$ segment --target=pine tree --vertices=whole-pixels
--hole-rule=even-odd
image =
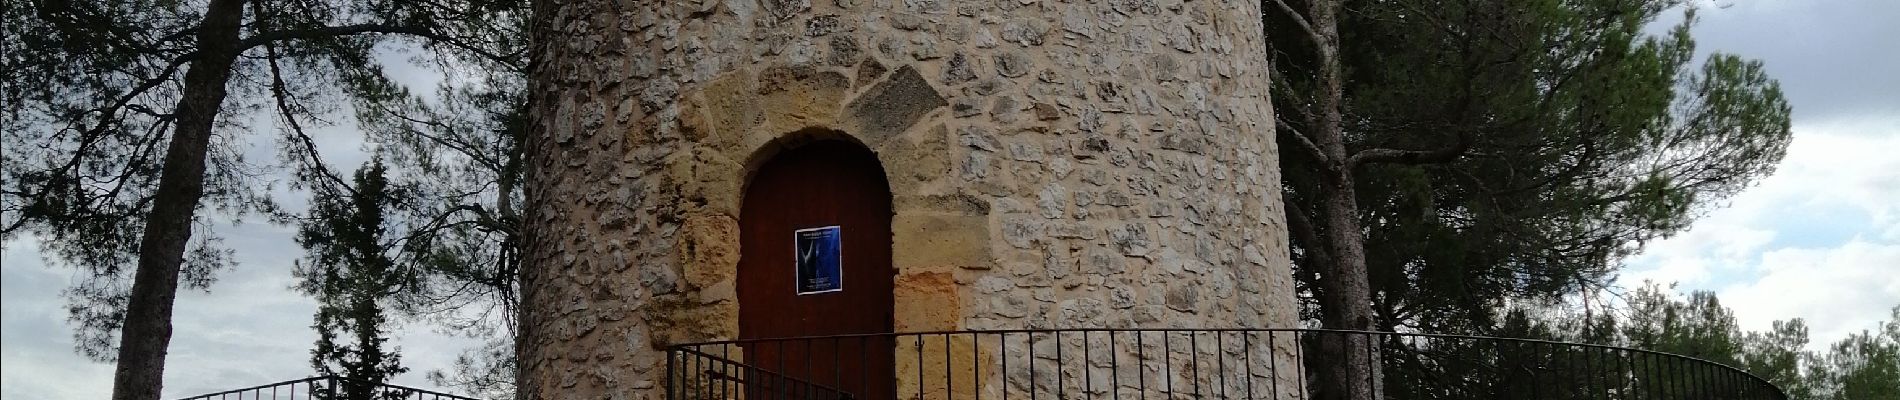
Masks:
[[[300,263],[297,274],[303,279],[299,287],[320,302],[313,326],[319,335],[311,356],[312,367],[321,375],[335,375],[352,379],[343,383],[338,393],[345,399],[364,400],[377,398],[377,386],[404,372],[397,349],[388,345],[388,317],[383,308],[397,292],[413,286],[414,274],[395,269],[387,247],[385,211],[401,200],[401,194],[390,189],[384,164],[378,158],[356,172],[352,190],[337,196],[317,197],[308,222],[299,233],[298,240],[309,252],[308,262]]]
[[[1335,329],[1480,333],[1496,325],[1496,311],[1510,299],[1548,299],[1602,287],[1623,257],[1644,242],[1686,227],[1698,206],[1729,196],[1774,168],[1789,141],[1789,106],[1760,63],[1718,53],[1698,63],[1688,27],[1694,17],[1664,35],[1649,35],[1644,28],[1678,2],[1590,0],[1272,0],[1265,22],[1273,52],[1272,88],[1297,282],[1310,305],[1307,317]],[[1366,399],[1379,389],[1354,387],[1379,375],[1378,367],[1343,358],[1320,370],[1319,398]],[[1375,343],[1343,343],[1348,348],[1319,351],[1361,353]]]
[[[345,184],[326,168],[304,126],[320,125],[329,100],[348,99],[373,110],[415,97],[400,85],[392,85],[375,54],[392,43],[428,49],[450,77],[480,76],[491,71],[517,71],[525,62],[525,35],[519,30],[527,12],[524,0],[391,1],[377,0],[244,0],[87,2],[30,0],[5,2],[0,8],[0,76],[0,141],[8,144],[0,159],[0,240],[32,235],[52,261],[82,268],[87,278],[66,292],[78,350],[92,359],[117,361],[113,399],[156,400],[161,392],[178,288],[205,288],[231,255],[205,227],[221,217],[280,213],[267,185],[257,179],[265,169],[242,158],[242,145],[262,136],[234,115],[247,110],[277,115],[284,162],[297,174],[293,189]],[[511,272],[479,274],[505,306],[512,293]],[[442,242],[461,247],[498,236],[488,233],[466,235],[445,227]],[[400,113],[391,117],[422,124],[449,126],[430,116]],[[464,210],[469,203],[414,208]],[[448,227],[473,217],[449,216]],[[471,260],[465,265],[510,265]],[[506,152],[485,159],[505,159]]]

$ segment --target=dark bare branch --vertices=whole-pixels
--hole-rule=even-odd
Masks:
[[[521,68],[512,57],[493,53],[470,45],[457,38],[439,33],[427,28],[410,26],[383,24],[358,24],[352,25],[265,32],[240,40],[239,50],[245,50],[280,41],[299,40],[366,34],[395,34],[415,36],[468,51],[489,60],[513,69]]]
[[[1347,167],[1352,168],[1368,164],[1383,163],[1408,164],[1434,164],[1450,162],[1465,154],[1471,146],[1473,139],[1471,134],[1464,132],[1460,132],[1452,143],[1443,148],[1432,150],[1405,150],[1381,148],[1362,150],[1353,154],[1348,160]]]
[[[1294,141],[1299,144],[1301,148],[1322,165],[1332,166],[1332,157],[1330,157],[1309,137],[1295,129],[1290,123],[1276,116],[1275,118],[1279,130],[1284,134],[1295,139]]]
[[[303,161],[306,165],[305,168],[312,171],[326,183],[328,187],[320,186],[313,188],[321,191],[328,190],[339,191],[354,196],[354,191],[350,185],[330,171],[323,162],[314,141],[302,128],[292,107],[293,101],[283,79],[278,60],[278,55],[273,44],[266,42],[265,46],[271,79],[270,89],[278,112],[283,119],[288,131],[297,138],[304,149]]]
[[[1321,45],[1325,43],[1317,32],[1306,19],[1283,0],[1273,0],[1274,5],[1290,18],[1298,28],[1308,36],[1308,39],[1313,41],[1317,45]]]

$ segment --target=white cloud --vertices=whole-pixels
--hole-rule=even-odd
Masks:
[[[1900,147],[1900,116],[1795,126],[1793,142],[1778,172],[1730,200],[1728,207],[1714,210],[1681,235],[1652,243],[1643,253],[1628,260],[1632,268],[1623,276],[1623,286],[1634,286],[1644,280],[1680,284],[1679,290],[1713,290],[1733,310],[1744,329],[1766,330],[1772,321],[1799,317],[1809,322],[1814,346],[1822,346],[1887,318],[1889,309],[1900,304],[1900,158],[1891,153]]]
[[[1751,281],[1727,286],[1718,290],[1718,295],[1736,314],[1745,329],[1761,330],[1770,327],[1765,322],[1799,316],[1808,321],[1815,342],[1811,347],[1819,347],[1857,331],[1874,327],[1874,321],[1884,320],[1890,307],[1900,304],[1900,242],[1877,243],[1855,240],[1837,247],[1816,249],[1800,248],[1778,249],[1764,253],[1761,258],[1759,275]]]

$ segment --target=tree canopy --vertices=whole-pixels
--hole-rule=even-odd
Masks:
[[[1664,35],[1649,35],[1644,28],[1681,4],[1668,0],[1273,0],[1266,22],[1272,57],[1273,94],[1296,278],[1309,318],[1336,329],[1484,332],[1496,326],[1496,311],[1509,299],[1550,298],[1603,286],[1622,258],[1646,241],[1678,232],[1706,205],[1740,190],[1778,164],[1788,142],[1790,106],[1760,63],[1717,52],[1697,64],[1691,31],[1695,9],[1689,7],[1683,22]],[[1352,383],[1376,381],[1378,365],[1341,361],[1321,370],[1318,397],[1368,400],[1377,389]],[[1331,351],[1372,352],[1377,343],[1343,343]]]
[[[1549,298],[1605,286],[1624,258],[1649,240],[1679,232],[1701,211],[1772,171],[1788,144],[1790,107],[1760,62],[1721,52],[1695,61],[1694,8],[1688,8],[1683,22],[1659,36],[1644,33],[1661,14],[1676,9],[1673,1],[1401,1],[1344,1],[1339,24],[1343,90],[1341,129],[1352,156],[1355,221],[1364,229],[1365,261],[1380,329],[1403,327],[1438,331],[1468,331],[1494,325],[1496,307],[1511,298]],[[1299,134],[1314,131],[1315,60],[1296,23],[1270,23],[1276,58],[1276,103],[1282,122],[1290,220],[1317,221],[1330,211],[1316,189],[1329,169],[1311,155]],[[1328,290],[1315,264],[1327,262],[1318,245],[1335,238],[1322,225],[1294,223],[1295,258],[1304,291]]]
[[[1518,306],[1502,309],[1506,322],[1497,333],[1528,338],[1581,342],[1644,349],[1694,357],[1736,367],[1769,381],[1797,400],[1831,400],[1893,398],[1900,395],[1900,305],[1895,305],[1888,318],[1872,329],[1850,334],[1820,350],[1809,349],[1810,337],[1806,322],[1798,318],[1773,322],[1767,331],[1749,331],[1741,329],[1732,312],[1711,292],[1697,291],[1677,296],[1651,283],[1627,293],[1609,307],[1589,310],[1560,306]]]
[[[96,359],[119,359],[114,398],[156,398],[170,335],[171,306],[178,287],[205,288],[228,257],[208,228],[213,221],[258,213],[293,221],[272,195],[275,166],[291,171],[290,188],[336,197],[347,184],[328,168],[306,128],[336,124],[335,105],[348,101],[394,163],[413,173],[398,175],[433,191],[401,209],[433,216],[402,237],[427,244],[398,246],[417,255],[403,260],[426,260],[438,282],[480,278],[489,298],[511,299],[512,283],[500,283],[488,269],[508,253],[486,250],[487,259],[443,256],[468,251],[474,243],[505,237],[505,207],[479,207],[484,204],[510,204],[506,172],[474,180],[473,170],[505,171],[510,145],[506,116],[519,114],[509,94],[525,61],[525,1],[248,0],[104,2],[28,1],[6,3],[0,70],[10,77],[0,88],[5,103],[3,140],[10,145],[0,169],[0,239],[32,234],[52,261],[77,266],[87,278],[67,292],[80,352]],[[445,76],[443,100],[426,101],[390,77],[381,58],[390,45],[420,48]],[[243,158],[245,147],[259,139],[278,142],[281,164],[260,163]],[[255,115],[274,120],[277,136],[252,135]],[[435,300],[466,301],[457,291],[441,290]],[[442,210],[474,210],[488,213],[453,213]],[[468,146],[475,137],[487,146]]]
[[[408,370],[401,364],[399,351],[389,344],[386,303],[417,277],[397,270],[385,245],[389,204],[400,201],[405,194],[389,188],[386,167],[377,159],[355,172],[347,198],[320,198],[309,212],[312,222],[298,232],[297,241],[310,250],[310,262],[298,265],[299,289],[315,297],[319,303],[312,327],[319,333],[310,357],[313,368],[320,375],[338,375],[364,382],[380,384]],[[369,399],[377,397],[371,384],[345,384],[342,399]]]

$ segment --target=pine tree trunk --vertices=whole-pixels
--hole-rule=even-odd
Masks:
[[[1356,219],[1358,214],[1349,170],[1341,169],[1322,189],[1322,212],[1332,263],[1326,265],[1321,281],[1324,286],[1319,299],[1322,323],[1325,328],[1364,331],[1375,330],[1370,302],[1371,298],[1361,228]],[[1328,334],[1319,339],[1321,366],[1319,370],[1321,399],[1336,400],[1375,400],[1380,382],[1379,351],[1375,335]]]
[[[198,35],[199,56],[191,65],[184,79],[183,94],[175,110],[175,123],[157,190],[142,233],[139,257],[121,334],[113,390],[114,400],[158,400],[162,390],[165,363],[172,330],[171,320],[183,259],[191,234],[191,224],[203,193],[208,141],[223,100],[236,56],[240,22],[243,16],[243,0],[211,0]]]
[[[1363,230],[1359,223],[1350,153],[1346,146],[1343,128],[1343,102],[1344,80],[1337,23],[1338,0],[1317,0],[1311,3],[1311,25],[1319,41],[1316,45],[1320,62],[1319,91],[1316,102],[1315,140],[1331,164],[1319,189],[1322,232],[1332,262],[1324,265],[1319,300],[1324,328],[1365,331],[1374,330],[1369,282],[1366,267]],[[1375,398],[1380,384],[1377,339],[1370,335],[1329,334],[1319,339],[1321,366],[1318,370],[1320,398],[1330,400],[1370,400]]]

